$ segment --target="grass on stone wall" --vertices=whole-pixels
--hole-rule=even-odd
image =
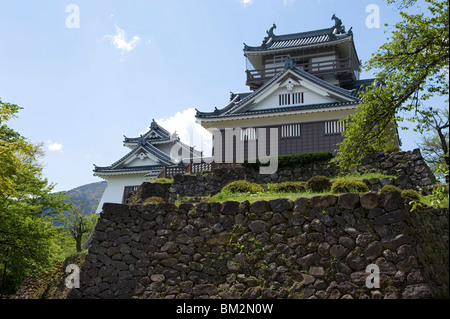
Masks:
[[[332,180],[330,181],[341,180],[355,180],[360,181],[364,179],[371,180],[369,179],[375,178],[379,179],[386,178],[396,178],[395,176],[382,174],[383,173],[366,173],[362,174],[358,173],[350,173],[352,174],[341,175],[343,176],[338,176],[330,178]]]
[[[294,201],[299,197],[304,197],[308,198],[316,196],[324,195],[326,193],[301,192],[303,193],[294,192],[277,192],[269,191],[261,193],[263,192],[253,194],[249,193],[241,193],[221,192],[211,197],[205,199],[206,202],[216,202],[235,201],[242,202],[247,200],[251,203],[261,200],[265,200],[267,201],[275,199],[284,198],[290,199]]]
[[[277,191],[277,187],[274,187],[274,184],[270,184],[267,191],[254,193],[234,193],[223,191],[211,197],[205,198],[204,201],[209,202],[216,202],[235,201],[242,202],[247,200],[252,203],[256,201],[263,200],[269,201],[274,199],[285,198],[290,199],[294,201],[300,197],[308,198],[330,194],[339,195],[330,191],[322,192],[312,192],[308,191],[294,192],[281,192]],[[341,176],[330,178],[333,182],[337,180],[349,180],[360,181],[365,179],[369,180],[373,178],[381,179],[390,177],[395,178],[394,176],[385,175],[380,173],[368,173],[364,174],[354,173]],[[421,196],[420,202],[429,206],[431,206],[431,196]],[[449,207],[449,201],[447,196],[447,199],[441,202],[440,207]]]
[[[148,181],[151,183],[171,184],[173,182],[173,178],[157,178],[152,180]]]

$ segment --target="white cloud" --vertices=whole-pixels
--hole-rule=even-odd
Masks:
[[[253,2],[253,0],[240,0],[241,4],[245,6],[243,7],[246,7],[252,4]]]
[[[116,30],[116,34],[114,35],[105,35],[104,38],[110,39],[112,44],[118,49],[123,52],[129,52],[133,50],[138,44],[141,40],[139,36],[136,35],[132,37],[133,38],[129,41],[126,40],[126,34],[124,30],[115,25]]]
[[[158,124],[171,133],[177,132],[182,142],[191,146],[194,146],[196,150],[202,150],[205,157],[211,156],[212,144],[212,137],[210,133],[199,124],[195,122],[195,116],[196,112],[194,108],[189,108],[183,111],[178,112],[173,116],[156,120]]]
[[[48,141],[47,144],[47,148],[49,151],[56,152],[63,152],[63,145],[59,143],[51,141]]]

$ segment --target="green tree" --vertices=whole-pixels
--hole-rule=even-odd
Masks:
[[[82,246],[83,236],[90,233],[94,227],[98,217],[95,213],[91,214],[85,214],[83,207],[83,205],[73,205],[73,207],[67,212],[61,216],[61,220],[63,229],[75,240],[77,253],[82,251]]]
[[[448,96],[449,90],[448,76],[449,58],[449,1],[424,0],[428,7],[419,14],[407,14],[407,9],[416,4],[418,0],[387,0],[388,3],[397,4],[401,10],[402,21],[396,24],[387,43],[383,44],[380,48],[364,66],[365,70],[375,70],[376,81],[361,95],[362,101],[356,114],[349,117],[344,140],[340,145],[337,155],[333,161],[337,163],[344,169],[354,168],[366,154],[378,150],[389,151],[396,147],[397,123],[403,120],[401,114],[413,113],[412,120],[416,122],[419,129],[423,123],[421,118],[430,116],[435,113],[421,108],[422,104],[416,101],[428,102],[432,96]],[[449,103],[447,97],[445,104]]]
[[[436,112],[428,116],[423,117],[424,128],[431,133],[422,135],[421,141],[418,144],[422,151],[423,156],[433,171],[437,171],[439,165],[449,165],[449,109],[444,109]]]
[[[21,108],[15,104],[5,103],[0,100],[0,279],[0,293],[11,293],[22,281],[25,275],[50,269],[61,248],[57,245],[58,232],[51,220],[67,207],[63,202],[67,198],[62,194],[53,194],[54,185],[50,185],[42,174],[42,169],[38,163],[38,159],[43,155],[40,145],[35,145],[6,125],[11,118],[17,118],[17,113]]]

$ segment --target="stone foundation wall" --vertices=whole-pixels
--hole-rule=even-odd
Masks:
[[[195,205],[185,203],[177,207],[171,204],[129,206],[114,204],[105,204],[95,229],[91,245],[81,270],[81,288],[76,290],[76,298],[175,298],[179,299],[212,298],[226,298],[267,299],[271,298],[372,299],[448,298],[448,260],[449,246],[448,211],[428,209],[410,213],[407,201],[396,192],[380,194],[372,193],[317,196],[309,199],[259,201],[251,204],[247,202],[202,203]],[[380,270],[380,288],[367,288],[366,283],[366,266],[376,264]]]
[[[178,198],[188,196],[188,197],[207,196],[216,194],[227,184],[232,181],[239,180],[247,180],[251,182],[262,183],[278,183],[286,181],[306,181],[310,178],[316,175],[335,176],[339,173],[333,166],[330,167],[326,161],[315,163],[292,169],[283,169],[274,174],[268,175],[261,175],[255,171],[234,165],[233,167],[225,167],[213,170],[212,174],[200,175],[176,175],[172,184],[170,192],[170,202],[175,202]],[[436,180],[433,174],[424,161],[419,149],[412,151],[402,151],[390,153],[385,153],[379,152],[366,157],[357,171],[361,173],[370,172],[368,173],[378,172],[387,175],[391,175],[396,177],[391,178],[364,180],[370,190],[375,191],[388,184],[397,186],[402,189],[414,189],[425,194]]]
[[[167,183],[148,183],[146,182],[139,186],[139,187],[126,202],[128,204],[140,204],[146,199],[150,197],[161,197],[165,202],[169,201],[170,197],[171,184]]]
[[[396,176],[396,185],[397,185],[404,189],[408,189],[425,190],[436,182],[436,178],[424,160],[420,152],[420,149],[416,149],[412,151],[401,151],[389,153],[378,152],[370,155],[363,159],[361,165],[357,170],[362,173],[365,172],[380,172],[386,175],[391,175]]]

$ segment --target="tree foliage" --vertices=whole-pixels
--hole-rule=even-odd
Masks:
[[[43,175],[38,160],[42,153],[40,145],[34,145],[14,130],[6,125],[9,120],[17,117],[17,113],[21,108],[15,104],[5,103],[0,100],[0,279],[0,293],[9,292],[21,283],[24,276],[37,270],[42,271],[50,268],[59,251],[57,243],[58,232],[51,220],[67,207],[63,202],[66,198],[63,194],[53,194],[54,185],[50,185]]]
[[[422,151],[423,156],[433,171],[437,171],[438,167],[443,164],[449,166],[449,109],[443,109],[429,117],[424,118],[424,122],[426,125],[427,130],[431,131],[431,134],[426,135],[422,135],[421,140],[418,144]]]
[[[449,55],[449,1],[425,0],[428,7],[419,14],[411,14],[406,12],[409,7],[416,4],[417,0],[386,0],[390,3],[398,4],[402,21],[395,25],[390,38],[379,49],[364,66],[366,70],[374,70],[377,80],[361,94],[362,101],[356,114],[350,117],[348,122],[344,140],[340,145],[337,157],[333,160],[345,169],[353,168],[367,154],[376,150],[389,151],[396,147],[397,123],[403,119],[401,115],[407,112],[414,112],[412,120],[416,122],[419,129],[423,124],[423,117],[427,118],[436,113],[437,107],[425,109],[417,101],[427,102],[434,96],[448,96],[449,90],[448,77]]]
[[[80,203],[79,205],[73,205],[69,211],[61,215],[60,220],[63,228],[75,241],[77,253],[82,251],[82,246],[83,236],[91,232],[95,225],[98,216],[95,214],[85,214],[83,207]]]

